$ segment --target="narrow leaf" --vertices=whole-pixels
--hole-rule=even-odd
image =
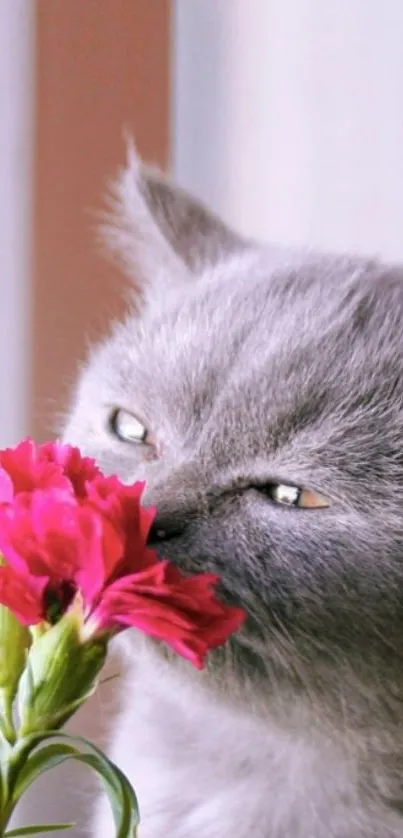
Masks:
[[[79,754],[78,750],[70,745],[62,743],[52,743],[43,746],[32,753],[21,770],[19,771],[13,793],[13,801],[18,801],[28,788],[40,775],[54,767]]]
[[[18,836],[41,834],[48,832],[66,830],[75,826],[75,823],[60,823],[58,824],[46,824],[20,827],[10,830],[5,833],[4,838],[18,838]]]
[[[134,791],[124,775],[113,763],[105,764],[104,758],[100,759],[97,755],[89,754],[83,754],[75,758],[79,761],[84,763],[93,768],[102,780],[104,787],[109,799],[114,816],[116,831],[116,838],[133,838],[137,826],[139,821],[138,813],[137,800]]]
[[[72,736],[56,731],[46,733],[41,742],[35,737],[29,737],[21,742],[23,749],[31,749],[30,755],[16,777],[13,796],[15,805],[27,789],[41,774],[66,761],[72,759],[86,765],[96,772],[101,780],[109,799],[113,813],[117,838],[135,838],[139,818],[137,801],[135,793],[130,783],[118,767],[103,754],[101,750],[84,738]]]

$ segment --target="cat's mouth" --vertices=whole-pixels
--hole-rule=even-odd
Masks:
[[[186,547],[186,539],[182,536],[173,536],[163,541],[150,543],[151,548],[155,551],[161,560],[166,559],[176,566],[186,577],[194,576],[200,573],[211,573],[216,575],[217,581],[214,589],[218,599],[225,605],[243,608],[248,614],[248,609],[245,605],[245,598],[240,591],[234,590],[234,582],[233,575],[228,572],[224,573],[222,569],[223,565],[223,559],[219,560],[200,551],[196,553]]]
[[[161,560],[166,559],[176,566],[186,575],[194,575],[198,573],[206,572],[215,573],[220,576],[218,568],[219,562],[212,557],[204,553],[202,549],[195,551],[194,546],[194,541],[187,538],[185,534],[176,534],[172,532],[168,537],[156,539],[152,537],[148,542],[148,546],[155,551],[157,555]]]

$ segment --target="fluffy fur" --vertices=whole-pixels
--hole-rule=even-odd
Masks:
[[[211,660],[202,674],[133,631],[122,640],[125,680],[121,711],[111,737],[110,755],[131,778],[138,792],[142,818],[139,838],[398,838],[403,831],[403,268],[355,258],[291,252],[243,240],[156,172],[141,167],[132,151],[113,195],[108,240],[137,286],[126,322],[115,326],[110,337],[92,352],[81,373],[64,436],[125,480],[147,479],[147,501],[158,506],[159,517],[152,535],[154,547],[186,570],[214,569],[222,577],[221,596],[246,608],[249,616],[245,629]],[[331,500],[328,509],[304,510],[280,506],[272,501],[265,488],[275,481],[316,489]],[[118,407],[134,412],[148,428],[156,447],[122,443],[111,433],[110,415]],[[94,829],[95,838],[109,838],[113,833],[108,809],[101,804]]]

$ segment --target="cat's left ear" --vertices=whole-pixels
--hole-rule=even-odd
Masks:
[[[153,293],[157,286],[186,282],[206,267],[216,263],[230,254],[245,247],[245,242],[199,202],[174,185],[158,170],[145,165],[140,161],[131,144],[128,149],[127,161],[111,191],[109,198],[109,209],[101,229],[101,234],[109,249],[122,265],[126,274],[132,279],[143,297]]]

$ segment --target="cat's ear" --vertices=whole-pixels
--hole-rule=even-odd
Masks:
[[[214,264],[227,254],[243,248],[245,244],[242,240],[196,200],[174,185],[157,169],[144,165],[139,159],[132,145],[128,149],[126,164],[112,188],[108,200],[109,208],[101,228],[102,237],[112,255],[120,262],[128,276],[133,279],[137,289],[145,295],[160,283],[176,284],[187,281],[210,264]]]

